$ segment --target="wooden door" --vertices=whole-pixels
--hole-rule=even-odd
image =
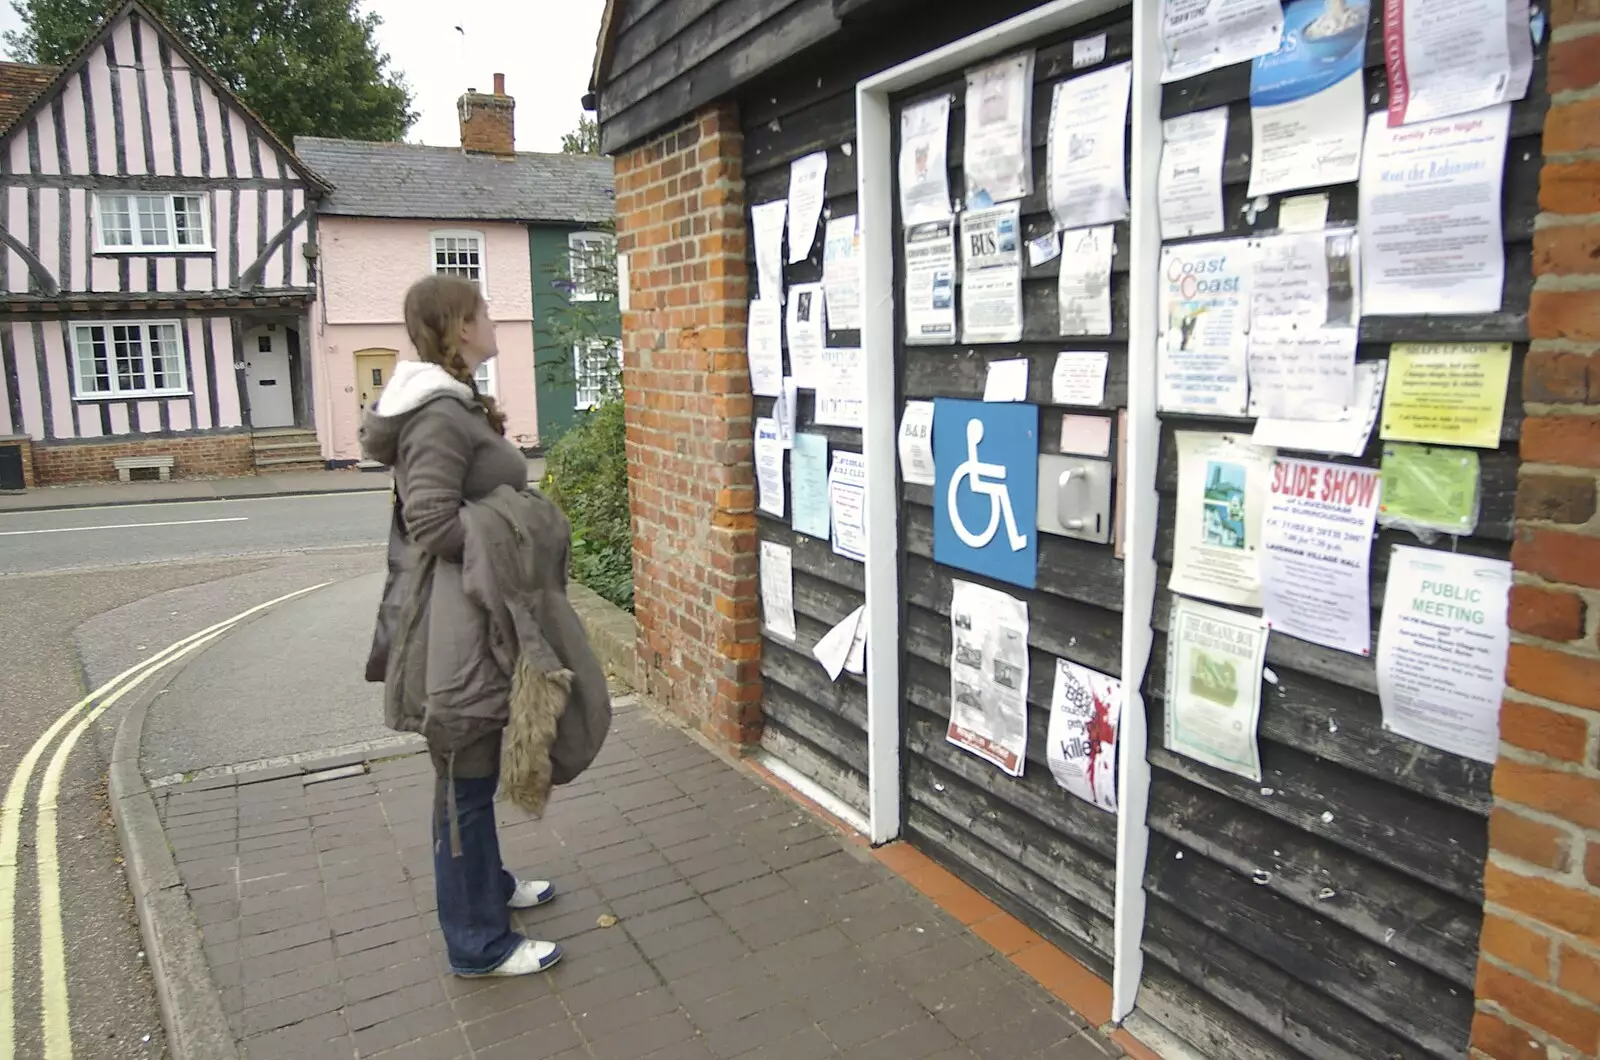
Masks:
[[[356,388],[359,398],[360,407],[364,409],[376,403],[393,373],[397,356],[396,351],[380,349],[359,350],[355,355],[356,369]]]

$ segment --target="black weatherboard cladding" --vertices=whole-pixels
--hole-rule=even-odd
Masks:
[[[1162,749],[1165,641],[1172,596],[1162,587],[1155,603],[1157,634],[1146,684],[1152,764],[1141,1008],[1206,1055],[1241,1058],[1465,1057],[1473,1011],[1491,767],[1383,732],[1373,660],[1272,634],[1266,662],[1277,680],[1264,686],[1259,738],[1264,780],[1259,785]],[[1526,348],[1533,226],[1541,159],[1539,131],[1548,102],[1541,49],[1527,98],[1513,107],[1503,197],[1506,279],[1501,311],[1479,316],[1367,317],[1361,322],[1359,359],[1383,359],[1395,341],[1512,341],[1515,354],[1500,450],[1482,452],[1482,513],[1475,536],[1435,547],[1504,559],[1509,554],[1521,413],[1518,381]],[[1248,100],[1250,65],[1243,64],[1164,86],[1163,117],[1226,105],[1230,108],[1224,179],[1226,232],[1206,239],[1273,231],[1282,194],[1254,214],[1246,210],[1251,136]],[[1165,587],[1172,565],[1177,474],[1175,429],[1250,432],[1248,420],[1163,416],[1159,470],[1158,585]],[[1388,98],[1382,51],[1381,5],[1374,5],[1365,72],[1368,110],[1385,109]],[[1419,543],[1409,534],[1381,530],[1374,544],[1371,580],[1376,635],[1392,545]],[[1330,188],[1329,226],[1356,222],[1357,189],[1354,183]],[[1306,458],[1378,466],[1381,447],[1377,430],[1359,461],[1304,452]]]

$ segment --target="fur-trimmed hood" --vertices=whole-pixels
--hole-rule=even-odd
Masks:
[[[470,407],[476,407],[471,388],[453,377],[442,366],[422,361],[402,361],[397,364],[393,374],[377,402],[363,411],[359,439],[364,458],[392,467],[397,457],[401,431],[406,422],[420,409],[440,398],[450,398]]]

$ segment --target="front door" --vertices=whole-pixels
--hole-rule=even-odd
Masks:
[[[294,426],[294,418],[290,360],[286,332],[281,329],[247,331],[244,337],[244,350],[252,426],[258,428]]]
[[[355,354],[357,391],[361,409],[368,408],[376,402],[393,373],[397,355],[396,351],[380,349],[362,350]]]

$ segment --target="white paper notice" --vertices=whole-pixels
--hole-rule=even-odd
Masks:
[[[906,340],[908,344],[949,344],[955,342],[955,273],[956,259],[953,221],[940,221],[907,228],[905,237],[906,285]]]
[[[1317,421],[1337,420],[1347,413],[1355,397],[1354,366],[1358,339],[1355,283],[1356,267],[1352,259],[1353,233],[1343,230],[1264,237],[1251,242],[1252,263],[1251,288],[1252,318],[1249,346],[1250,415]]]
[[[1060,334],[1064,336],[1092,336],[1109,335],[1112,331],[1111,302],[1110,298],[1112,263],[1115,247],[1113,226],[1106,226],[1072,230],[1062,233],[1063,248],[1058,277],[1058,314]]]
[[[1326,328],[1316,331],[1261,327],[1250,335],[1250,415],[1318,422],[1338,421],[1348,415],[1355,397],[1355,362],[1357,335],[1355,328]]]
[[[1057,229],[1077,229],[1126,219],[1129,207],[1125,175],[1127,116],[1130,96],[1131,64],[1126,62],[1055,84],[1047,148],[1050,205]]]
[[[953,579],[952,602],[951,714],[946,740],[994,764],[1012,776],[1021,776],[1024,769],[1028,733],[1026,700],[1029,678],[1027,603],[985,586]]]
[[[837,450],[833,455],[829,477],[832,547],[835,553],[864,563],[866,542],[865,503],[866,470],[864,459],[861,454]]]
[[[1167,682],[1164,709],[1164,748],[1228,772],[1260,782],[1262,775],[1257,737],[1264,661],[1268,631],[1264,619],[1178,597],[1174,599],[1168,636]]]
[[[1243,416],[1247,408],[1250,256],[1246,239],[1163,246],[1161,266],[1162,297],[1158,351],[1158,407],[1165,412],[1186,412],[1224,416]]]
[[[967,343],[1006,343],[1020,341],[1022,334],[1022,299],[1021,270],[1019,266],[1004,266],[995,268],[966,271],[963,276],[962,301],[962,342]]]
[[[930,401],[908,401],[905,405],[898,437],[898,448],[902,478],[907,483],[933,486],[937,482],[932,447],[932,428],[935,404]]]
[[[1072,64],[1074,70],[1096,65],[1104,61],[1107,51],[1107,35],[1102,33],[1093,37],[1073,41]]]
[[[1030,139],[1034,54],[1031,50],[968,71],[966,78],[964,164],[967,206],[980,209],[996,203],[1022,198],[1032,193],[1032,155]]]
[[[1216,233],[1225,228],[1222,194],[1222,173],[1228,124],[1228,107],[1217,108],[1167,119],[1162,122],[1163,146],[1158,182],[1158,195],[1162,238],[1169,240]]]
[[[755,239],[758,276],[758,298],[780,305],[784,299],[783,280],[783,241],[787,204],[787,200],[777,200],[752,207],[752,225]]]
[[[825,229],[824,270],[823,281],[825,289],[829,324],[834,330],[857,330],[861,328],[860,239],[856,215],[828,219]]]
[[[1260,607],[1260,557],[1262,517],[1267,502],[1274,451],[1252,445],[1237,435],[1179,430],[1176,434],[1179,467],[1173,568],[1169,582],[1171,591],[1246,607]]]
[[[784,450],[778,435],[778,426],[775,419],[762,417],[755,420],[754,453],[758,487],[758,505],[761,511],[782,518],[785,513],[784,466]]]
[[[792,377],[784,376],[782,382],[781,391],[774,405],[774,417],[777,421],[781,445],[786,450],[793,450],[796,429],[797,409],[797,387]]]
[[[1528,0],[1389,0],[1384,5],[1384,32],[1390,96],[1388,124],[1397,125],[1452,116],[1522,99],[1528,88],[1533,60]]]
[[[1052,404],[1061,405],[1098,406],[1104,403],[1105,383],[1109,354],[1102,351],[1061,351],[1058,355],[1052,378]]]
[[[1390,129],[1381,112],[1370,117],[1359,188],[1359,233],[1364,261],[1362,270],[1363,312],[1369,315],[1475,314],[1496,312],[1501,306],[1505,265],[1501,195],[1510,107],[1502,105],[1471,114]]]
[[[1350,410],[1339,419],[1326,422],[1263,418],[1257,419],[1251,440],[1254,445],[1360,457],[1365,451],[1379,414],[1387,369],[1386,360],[1359,362],[1355,367],[1355,396]]]
[[[827,155],[825,151],[819,151],[791,162],[788,201],[788,263],[793,264],[807,260],[815,243],[816,232],[822,209],[827,168]]]
[[[822,664],[832,680],[836,681],[845,668],[858,629],[863,623],[864,607],[858,607],[819,640],[813,650],[813,656]]]
[[[1027,246],[1028,263],[1030,267],[1036,268],[1058,257],[1060,253],[1060,239],[1058,234],[1053,228],[1051,231],[1028,241]]]
[[[747,352],[752,393],[761,396],[778,396],[781,392],[783,375],[782,352],[782,307],[776,299],[758,299],[750,302],[747,327]]]
[[[1275,51],[1281,42],[1284,23],[1283,11],[1279,0],[1162,0],[1161,14],[1164,61],[1161,81],[1165,84],[1245,61]]]
[[[1377,680],[1385,728],[1426,745],[1486,763],[1496,762],[1499,742],[1498,729],[1508,647],[1507,600],[1511,582],[1511,565],[1505,561],[1397,545],[1391,556],[1377,653]]]
[[[1030,362],[1025,358],[992,361],[987,366],[986,382],[983,400],[987,402],[1025,402],[1027,398]]]
[[[1279,204],[1277,221],[1280,232],[1285,233],[1319,232],[1326,227],[1330,198],[1326,192],[1282,198]]]
[[[1112,813],[1117,811],[1116,772],[1117,739],[1124,696],[1120,680],[1065,660],[1057,659],[1048,735],[1047,761],[1058,784],[1077,797]]]
[[[865,672],[865,650],[868,628],[865,620],[863,607],[863,618],[858,624],[845,663],[845,671],[861,677]]]
[[[792,547],[768,541],[761,541],[760,546],[759,575],[764,623],[768,632],[778,637],[792,641],[796,639],[797,633],[793,596]]]
[[[794,285],[786,307],[786,324],[791,372],[798,387],[815,389],[821,384],[822,374],[821,358],[825,343],[825,297],[822,283]]]
[[[1265,619],[1272,630],[1352,654],[1371,654],[1371,614],[1369,574],[1373,532],[1380,490],[1380,472],[1374,468],[1314,462],[1279,457],[1273,466],[1269,504],[1263,519],[1262,550],[1262,599]]]
[[[908,227],[949,219],[952,215],[947,170],[948,128],[951,100],[947,94],[908,107],[902,111],[900,157],[898,162],[902,223]]]
[[[816,390],[815,422],[820,425],[860,428],[865,425],[863,421],[865,398],[864,365],[860,348],[854,347],[827,348],[823,351]]]

